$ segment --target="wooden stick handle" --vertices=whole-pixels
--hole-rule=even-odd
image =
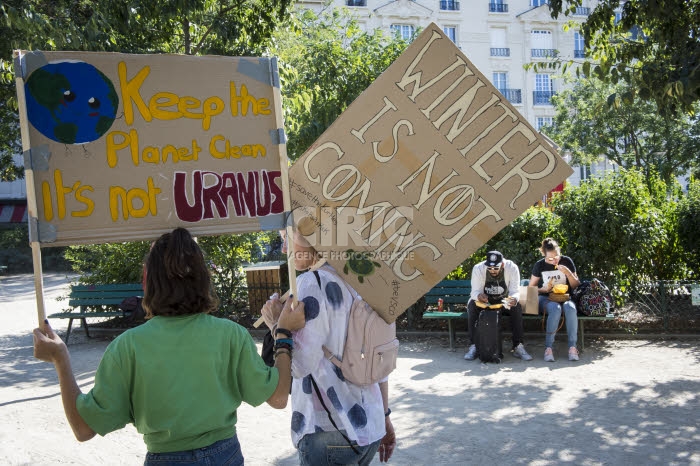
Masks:
[[[262,316],[252,325],[256,328],[257,328],[264,323],[264,319]],[[286,293],[285,292],[281,298],[280,296],[280,301],[284,304],[288,298],[290,293],[289,289]]]

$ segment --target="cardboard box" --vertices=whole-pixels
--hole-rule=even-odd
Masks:
[[[519,286],[520,296],[519,301],[521,305],[523,313],[524,314],[538,315],[538,294],[537,287],[533,286]]]

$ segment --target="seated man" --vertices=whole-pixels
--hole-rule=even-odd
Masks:
[[[476,306],[476,301],[486,304],[499,304],[506,300],[508,305],[512,323],[513,356],[528,361],[533,359],[524,349],[523,342],[522,308],[518,301],[520,280],[519,267],[513,262],[503,258],[502,254],[496,250],[487,253],[486,260],[477,264],[473,267],[471,279],[472,290],[470,299],[467,306],[468,314],[468,332],[472,343],[463,358],[467,360],[475,360],[478,356],[476,345],[478,338],[478,329],[475,325],[483,308]]]

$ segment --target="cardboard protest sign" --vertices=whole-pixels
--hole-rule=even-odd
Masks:
[[[363,93],[290,169],[290,192],[295,222],[305,221],[315,226],[306,238],[387,322],[393,322],[402,312],[506,225],[573,172],[552,148],[503,97],[434,23]]]
[[[286,168],[277,67],[275,59],[207,56],[156,55],[68,52],[15,52],[15,64],[25,156],[29,196],[36,197],[34,237],[43,246],[150,239],[181,225],[197,236],[276,229],[283,225],[284,199],[281,166]]]

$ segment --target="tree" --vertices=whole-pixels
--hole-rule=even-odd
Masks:
[[[700,243],[698,240],[700,229],[700,182],[696,181],[690,184],[687,194],[680,199],[677,212],[678,218],[679,242],[683,248],[685,261],[696,280],[700,275]]]
[[[673,209],[668,198],[666,185],[657,178],[650,188],[641,172],[634,169],[622,170],[583,183],[579,188],[567,188],[563,194],[554,197],[552,205],[555,215],[560,216],[559,233],[566,241],[565,253],[574,259],[580,277],[598,277],[622,294],[637,282],[660,279],[677,279],[684,276],[685,268],[679,265],[677,243],[673,221],[674,215],[668,216]]]
[[[569,88],[554,97],[556,112],[554,127],[545,129],[549,136],[559,144],[564,151],[571,151],[573,164],[587,165],[601,157],[605,157],[623,168],[636,168],[644,172],[649,183],[658,173],[667,184],[676,176],[698,168],[698,148],[700,144],[700,117],[683,114],[671,115],[661,115],[655,103],[641,100],[626,83],[611,84],[595,79],[580,79]]]
[[[275,28],[288,17],[292,0],[194,0],[190,1],[168,0],[105,0],[98,2],[83,0],[5,0],[0,7],[0,136],[0,180],[12,180],[23,172],[12,164],[12,155],[19,153],[20,142],[11,51],[18,49],[50,51],[55,50],[106,51],[132,53],[154,53],[213,54],[233,56],[248,55],[261,55],[268,47]]]
[[[588,77],[594,76],[614,84],[623,79],[637,90],[642,99],[655,101],[663,114],[674,113],[678,111],[693,112],[697,109],[692,105],[700,99],[700,0],[599,0],[597,5],[580,28],[584,36],[587,60],[580,69]],[[549,6],[552,17],[556,19],[560,14],[571,15],[583,4],[582,0],[549,0]]]
[[[279,33],[271,52],[280,58],[283,101],[288,142],[287,147],[290,158],[294,160],[303,154],[306,150],[365,89],[403,52],[407,45],[404,40],[386,36],[379,30],[363,32],[356,21],[344,10],[333,9],[323,13],[319,16],[309,10],[301,12],[297,23]]]

